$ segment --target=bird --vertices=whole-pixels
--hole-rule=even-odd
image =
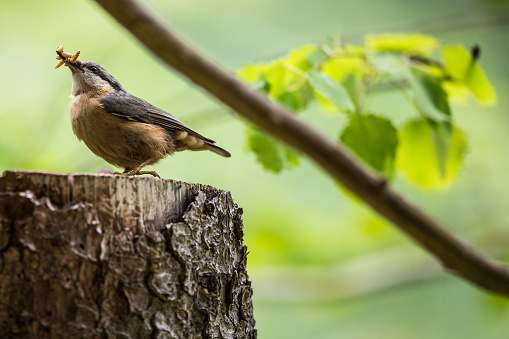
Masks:
[[[81,141],[95,154],[114,166],[123,168],[125,172],[117,172],[113,174],[131,176],[147,174],[160,178],[159,174],[155,171],[141,171],[145,166],[154,164],[167,156],[179,151],[190,150],[195,151],[208,150],[228,159],[232,155],[224,149],[216,145],[214,140],[205,137],[178,120],[174,116],[142,99],[127,92],[115,78],[102,66],[96,62],[75,60],[76,56],[72,58],[59,47],[57,51],[58,59],[70,69],[72,76],[70,115],[71,126],[74,134]]]

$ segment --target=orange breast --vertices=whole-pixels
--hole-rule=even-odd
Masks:
[[[70,113],[71,124],[74,134],[88,146],[92,152],[116,166],[126,168],[133,168],[148,160],[154,163],[163,158],[174,151],[174,142],[172,136],[163,128],[158,126],[125,119],[106,112],[102,109],[98,98],[83,94],[74,98],[71,104]]]

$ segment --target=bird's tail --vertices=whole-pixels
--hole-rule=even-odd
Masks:
[[[205,144],[207,149],[217,154],[226,158],[232,157],[231,156],[231,154],[229,152],[222,148],[218,146],[213,143],[209,142],[206,141]]]

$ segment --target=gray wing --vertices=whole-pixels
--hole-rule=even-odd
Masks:
[[[117,91],[114,93],[104,96],[100,102],[103,109],[108,113],[127,119],[157,125],[162,127],[172,132],[185,131],[209,143],[215,143],[215,141],[205,137],[187,126],[166,112],[154,106],[146,101],[127,92]]]

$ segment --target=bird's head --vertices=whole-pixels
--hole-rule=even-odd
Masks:
[[[61,57],[72,72],[72,88],[71,95],[74,96],[89,92],[98,92],[125,91],[120,84],[111,74],[106,71],[104,67],[97,63],[92,61],[81,61],[77,60],[72,63],[62,56]]]

